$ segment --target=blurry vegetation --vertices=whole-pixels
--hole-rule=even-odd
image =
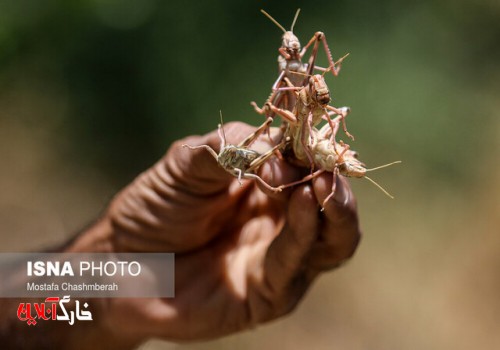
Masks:
[[[351,52],[339,79],[329,78],[335,105],[349,105],[354,109],[348,124],[358,137],[362,154],[370,151],[368,145],[379,144],[408,161],[417,162],[435,176],[458,181],[470,173],[462,162],[475,156],[476,149],[468,146],[491,136],[487,127],[493,118],[491,105],[496,94],[486,92],[499,88],[498,75],[500,22],[498,18],[500,5],[486,1],[438,1],[382,2],[340,1],[317,4],[292,2],[286,6],[253,2],[237,3],[228,1],[200,2],[124,1],[112,0],[32,2],[11,0],[0,2],[0,94],[15,93],[22,103],[34,104],[22,98],[39,91],[50,108],[58,109],[59,113],[31,111],[30,115],[9,116],[41,128],[54,122],[58,137],[53,142],[66,161],[77,159],[102,169],[119,182],[125,181],[159,157],[172,141],[191,133],[204,133],[217,125],[217,110],[222,109],[227,120],[239,119],[257,124],[260,119],[248,107],[249,100],[264,101],[276,74],[276,58],[281,32],[257,11],[262,5],[288,28],[296,7],[303,7],[295,30],[304,43],[316,29],[325,31],[335,57]],[[378,160],[378,154],[367,153],[367,159]]]

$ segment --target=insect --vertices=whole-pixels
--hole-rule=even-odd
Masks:
[[[317,74],[309,77],[308,85],[301,87],[290,86],[279,89],[295,90],[297,98],[293,111],[289,111],[278,107],[268,101],[262,109],[256,107],[256,111],[261,114],[271,111],[279,115],[289,123],[284,135],[290,137],[294,145],[293,149],[296,157],[300,160],[305,155],[309,160],[311,171],[315,165],[310,145],[312,144],[311,137],[313,128],[319,124],[324,119],[328,121],[328,124],[332,131],[337,128],[330,117],[333,114],[339,115],[342,122],[344,131],[350,138],[355,139],[347,130],[345,123],[345,119],[350,111],[349,107],[336,108],[329,105],[331,99],[329,89],[324,79],[323,75]],[[336,132],[331,134],[333,141]]]
[[[194,150],[204,148],[215,158],[219,165],[229,173],[237,178],[241,187],[243,178],[248,179],[254,179],[261,183],[266,188],[274,192],[281,192],[281,187],[273,187],[267,183],[260,177],[253,172],[268,159],[269,159],[278,148],[281,147],[281,143],[273,147],[263,154],[261,154],[248,147],[268,128],[272,121],[272,118],[268,118],[258,129],[247,137],[237,145],[227,144],[222,121],[222,113],[221,115],[221,124],[218,125],[218,134],[221,142],[220,146],[220,150],[218,154],[208,145],[191,146],[185,144],[181,146]]]
[[[317,31],[306,45],[301,50],[301,45],[299,40],[293,32],[293,29],[301,9],[298,9],[293,20],[290,31],[288,31],[271,16],[265,10],[260,11],[283,31],[282,44],[278,50],[280,54],[278,57],[278,66],[280,74],[272,87],[272,93],[265,102],[270,102],[279,107],[291,110],[295,104],[295,96],[282,91],[276,94],[275,92],[284,84],[291,86],[301,87],[307,84],[307,79],[292,73],[301,73],[307,75],[311,75],[314,69],[323,70],[331,70],[333,75],[337,76],[340,70],[341,64],[346,55],[336,62],[334,62],[328,45],[324,33]],[[326,69],[315,65],[320,40],[323,44],[330,67]],[[308,49],[314,42],[314,45],[308,62],[303,64],[302,60]],[[252,106],[257,109],[258,108],[255,102],[251,102]]]
[[[294,186],[312,179],[325,172],[331,172],[333,177],[331,192],[325,199],[322,204],[322,210],[330,198],[334,196],[336,189],[336,178],[339,174],[348,177],[365,178],[371,182],[389,197],[394,198],[382,187],[372,179],[365,174],[372,171],[387,167],[391,165],[401,163],[401,161],[396,161],[388,164],[373,168],[367,169],[363,163],[358,160],[357,152],[351,150],[349,146],[341,141],[338,144],[332,143],[329,133],[336,133],[337,128],[331,129],[329,125],[325,125],[319,130],[315,128],[312,129],[311,142],[309,146],[313,158],[314,164],[319,169],[300,180],[284,185],[280,186],[282,189]],[[300,158],[300,154],[294,149],[300,145],[296,143],[293,147],[298,161],[306,162],[307,158]],[[338,126],[338,117],[332,121]]]

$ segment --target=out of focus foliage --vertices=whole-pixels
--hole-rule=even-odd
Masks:
[[[335,58],[351,53],[345,62],[340,79],[328,78],[336,106],[349,105],[353,110],[349,121],[350,129],[359,139],[354,145],[370,163],[397,158],[417,164],[438,180],[461,181],[471,173],[466,161],[477,158],[477,147],[493,137],[489,126],[497,109],[495,98],[500,90],[499,76],[500,48],[500,5],[492,1],[354,1],[307,2],[271,3],[219,1],[202,2],[186,1],[179,2],[119,0],[51,1],[3,0],[0,4],[0,96],[6,96],[18,106],[15,111],[1,111],[1,118],[11,118],[32,128],[52,130],[50,141],[67,162],[81,162],[100,167],[117,181],[124,182],[159,157],[173,140],[194,133],[203,133],[216,127],[219,108],[228,121],[237,119],[256,124],[262,119],[249,108],[249,100],[264,101],[277,74],[276,59],[281,31],[257,11],[263,7],[288,28],[296,8],[303,8],[295,30],[304,45],[317,29],[325,32]],[[380,151],[388,152],[392,157],[381,157]]]

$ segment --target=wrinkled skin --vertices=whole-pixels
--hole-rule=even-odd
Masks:
[[[108,299],[102,302],[102,330],[87,341],[97,348],[132,347],[151,337],[180,341],[199,340],[218,337],[247,329],[289,313],[298,303],[312,282],[320,273],[337,267],[353,255],[360,239],[355,199],[346,179],[339,175],[336,194],[320,214],[320,205],[330,192],[332,175],[326,174],[306,184],[275,194],[263,192],[253,181],[245,180],[241,187],[236,179],[223,170],[206,150],[192,150],[181,147],[182,144],[197,145],[208,144],[218,152],[220,141],[215,131],[203,136],[192,136],[174,143],[164,158],[144,173],[115,197],[101,220],[71,245],[69,251],[176,252],[175,272],[176,296],[170,299]],[[259,169],[259,174],[268,183],[275,186],[300,179],[304,172],[274,157]],[[236,144],[255,129],[243,123],[230,123],[225,126],[227,143]],[[251,147],[262,150],[270,148],[269,139],[266,134]]]

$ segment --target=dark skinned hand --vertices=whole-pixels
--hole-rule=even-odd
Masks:
[[[247,329],[289,313],[298,303],[314,279],[322,272],[336,268],[353,255],[360,239],[355,199],[345,177],[338,176],[335,196],[327,203],[322,213],[319,206],[331,191],[332,177],[328,172],[310,182],[276,193],[264,193],[253,180],[243,180],[242,187],[236,179],[222,169],[205,149],[191,150],[180,146],[206,144],[219,151],[220,141],[216,131],[203,136],[191,136],[173,144],[163,159],[142,174],[130,185],[117,195],[101,220],[73,243],[69,251],[175,252],[175,299],[108,299],[105,303],[101,325],[107,340],[99,342],[99,333],[91,343],[111,348],[114,341],[121,348],[138,344],[151,337],[159,337],[167,340],[184,341],[214,338]],[[275,187],[299,179],[304,175],[302,171],[277,158],[273,157],[258,170],[261,177]],[[225,125],[227,143],[236,144],[256,129],[246,124],[236,122]],[[262,135],[252,148],[267,150],[272,142],[267,135]]]

